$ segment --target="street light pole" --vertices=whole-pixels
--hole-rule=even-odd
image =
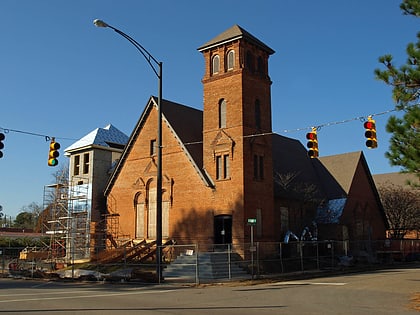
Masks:
[[[95,26],[99,27],[110,28],[130,42],[143,56],[149,64],[158,78],[158,101],[157,108],[158,106],[157,150],[157,158],[156,201],[156,267],[156,273],[160,284],[162,277],[162,270],[161,266],[162,256],[162,182],[162,73],[163,63],[155,59],[144,47],[131,37],[125,33],[99,19],[95,19],[93,22]]]

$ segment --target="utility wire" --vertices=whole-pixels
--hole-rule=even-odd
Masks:
[[[0,130],[7,134],[7,133],[12,132],[24,134],[34,136],[44,137],[45,139],[45,141],[50,141],[52,138],[66,140],[77,140],[79,139],[60,137],[53,137],[48,135],[32,132],[20,130],[7,128],[0,127]]]
[[[322,127],[327,127],[340,124],[346,123],[357,120],[363,122],[367,119],[366,118],[370,116],[371,117],[383,115],[388,114],[395,111],[401,111],[398,109],[391,109],[386,111],[378,113],[368,115],[368,116],[362,116],[352,118],[339,121],[330,122],[317,125],[309,127],[304,127],[300,128],[283,130],[284,133],[287,133],[299,131],[311,129],[314,127],[319,131]],[[418,105],[420,104],[415,104]]]
[[[342,124],[357,120],[364,122],[368,116],[373,117],[388,114],[392,112],[399,111],[406,109],[410,107],[419,106],[420,102],[412,105],[399,109],[396,108],[381,112],[372,114],[365,116],[360,116],[348,119],[343,120],[324,123],[313,126],[301,127],[303,128],[288,129],[281,131],[284,133],[288,133],[306,130],[310,130],[315,127],[318,131],[322,128],[340,124]],[[0,132],[1,130],[5,133],[14,132],[34,136],[44,137],[46,141],[50,141],[53,136],[26,131],[8,128],[0,127]],[[275,132],[271,132],[269,133],[265,133],[249,135],[243,137],[251,137],[262,136],[276,133]],[[66,137],[54,137],[56,139],[67,140],[71,140],[76,141],[81,139],[68,138]],[[202,141],[196,141],[198,142],[184,143],[184,145],[191,145],[195,144],[202,143]]]

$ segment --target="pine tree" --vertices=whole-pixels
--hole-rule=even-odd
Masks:
[[[385,66],[385,70],[375,69],[376,78],[393,87],[393,97],[396,104],[396,109],[404,112],[403,118],[399,118],[393,115],[389,119],[387,123],[386,130],[392,134],[389,149],[385,154],[392,166],[401,166],[403,172],[410,172],[416,174],[420,180],[420,140],[419,136],[420,122],[420,108],[419,104],[420,96],[420,31],[417,35],[417,42],[408,44],[406,51],[408,57],[406,63],[399,67],[395,66],[392,55],[386,55],[379,57],[379,62]],[[420,0],[404,0],[400,6],[404,14],[420,18]]]

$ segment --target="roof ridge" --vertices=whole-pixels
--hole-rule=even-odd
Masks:
[[[218,35],[198,48],[199,51],[203,51],[219,45],[223,43],[232,41],[238,39],[243,38],[253,43],[269,53],[269,54],[273,54],[275,51],[265,44],[263,42],[253,35],[237,24],[234,24],[233,26]]]

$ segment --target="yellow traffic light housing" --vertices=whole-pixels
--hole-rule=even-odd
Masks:
[[[315,127],[313,127],[311,132],[307,133],[306,135],[307,141],[308,139],[307,145],[308,151],[307,153],[310,158],[316,158],[319,156],[318,143],[317,136],[317,132]]]
[[[3,152],[1,151],[4,147],[4,145],[3,140],[5,139],[5,135],[4,133],[0,133],[0,158],[4,157],[3,156]]]
[[[60,144],[57,141],[56,143],[54,138],[52,138],[50,143],[49,150],[48,166],[56,166],[58,165],[58,161],[57,158],[59,155]]]
[[[373,120],[371,116],[369,116],[367,121],[364,124],[366,141],[365,143],[368,148],[371,149],[377,148],[378,144],[377,145],[376,127],[375,120]]]

